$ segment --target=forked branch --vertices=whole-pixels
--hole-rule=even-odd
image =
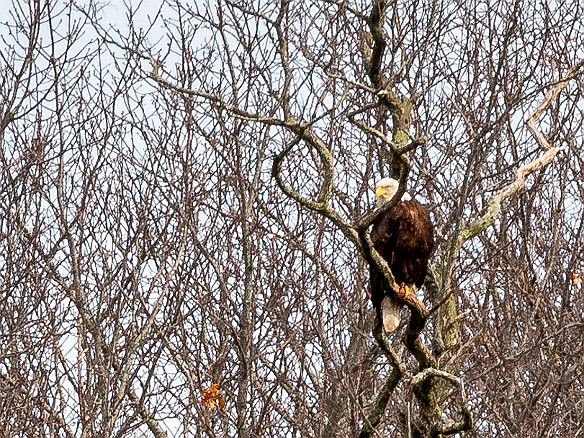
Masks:
[[[468,406],[468,402],[463,379],[455,376],[445,371],[433,368],[427,368],[412,377],[411,384],[419,390],[431,379],[440,379],[448,381],[457,388],[459,397],[460,414],[460,420],[448,419],[441,419],[437,424],[433,424],[431,435],[437,436],[444,435],[452,435],[472,428],[472,417]]]
[[[465,242],[471,239],[482,232],[492,224],[500,211],[502,202],[506,199],[514,195],[525,187],[525,180],[530,174],[547,166],[563,148],[561,147],[553,147],[548,141],[540,130],[535,126],[538,120],[551,103],[558,95],[579,72],[584,63],[584,61],[581,61],[568,71],[567,75],[560,81],[552,86],[540,104],[526,122],[529,129],[540,146],[544,151],[540,156],[517,169],[515,179],[496,193],[488,202],[487,207],[483,215],[468,225],[459,233],[456,251],[457,253]]]

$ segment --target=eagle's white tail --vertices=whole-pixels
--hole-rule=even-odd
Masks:
[[[385,297],[382,302],[382,315],[383,325],[386,332],[392,332],[399,326],[400,322],[401,305],[397,301],[393,300],[388,297]]]

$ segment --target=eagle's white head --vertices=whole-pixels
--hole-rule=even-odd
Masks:
[[[393,198],[397,191],[399,186],[399,182],[395,179],[386,177],[382,179],[377,183],[375,187],[375,191],[377,206],[379,207],[387,203]],[[403,201],[411,200],[412,199],[408,192],[404,192],[401,199]]]

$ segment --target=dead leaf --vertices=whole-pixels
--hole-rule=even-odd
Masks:
[[[201,402],[206,406],[211,409],[213,409],[217,406],[222,409],[225,407],[225,403],[224,399],[220,395],[220,385],[217,383],[212,383],[210,387],[202,390],[203,396]]]

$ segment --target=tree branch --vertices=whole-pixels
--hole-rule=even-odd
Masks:
[[[379,392],[376,399],[372,410],[364,423],[359,438],[367,438],[371,436],[376,428],[379,424],[394,390],[406,371],[405,365],[400,361],[399,357],[392,347],[386,343],[383,337],[383,329],[379,325],[373,332],[375,340],[383,353],[389,360],[392,367],[392,372],[388,375],[382,388]]]
[[[431,379],[439,378],[448,381],[458,388],[460,399],[460,410],[461,420],[457,421],[450,419],[440,421],[440,424],[434,424],[432,432],[434,436],[443,435],[451,435],[472,429],[472,417],[468,406],[468,402],[464,385],[464,380],[445,371],[433,368],[427,368],[412,377],[411,383],[419,390],[423,390],[423,385]]]
[[[456,254],[465,242],[471,239],[482,232],[492,224],[496,218],[500,210],[502,202],[506,199],[514,195],[525,187],[525,180],[528,175],[547,166],[563,148],[552,147],[547,140],[541,131],[538,130],[535,124],[553,100],[567,85],[571,79],[575,77],[580,69],[584,64],[584,60],[571,69],[563,80],[552,86],[540,104],[526,122],[528,127],[538,143],[545,150],[539,157],[517,169],[515,180],[497,192],[489,201],[485,213],[480,217],[467,226],[459,233]]]
[[[343,233],[346,237],[356,245],[359,252],[363,254],[363,248],[359,237],[356,230],[350,224],[343,220],[340,216],[327,202],[332,190],[333,162],[330,153],[323,143],[311,134],[306,135],[302,130],[298,130],[297,137],[284,148],[274,159],[272,167],[272,176],[284,194],[297,202],[304,207],[323,215],[333,222]],[[304,140],[313,141],[319,151],[319,155],[325,164],[325,178],[317,201],[305,197],[300,194],[286,185],[281,176],[281,171],[282,163],[292,148],[300,142],[300,140]]]
[[[543,113],[551,103],[573,78],[577,76],[581,67],[584,66],[584,59],[570,69],[564,78],[556,84],[552,86],[540,104],[533,113],[527,120],[526,123],[529,129],[534,136],[541,147],[545,150],[553,149],[543,134],[539,131],[535,125]]]

